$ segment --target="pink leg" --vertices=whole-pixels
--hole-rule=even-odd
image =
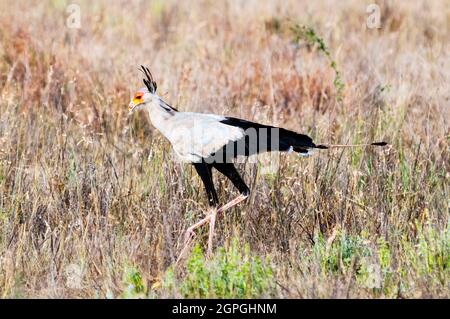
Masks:
[[[186,232],[184,246],[177,260],[177,264],[186,252],[192,240],[195,235],[194,230],[202,226],[209,221],[210,225],[210,229],[209,233],[207,254],[209,257],[212,252],[212,244],[214,233],[215,220],[217,214],[225,211],[238,204],[244,200],[249,196],[247,195],[240,195],[234,199],[216,210],[215,209],[207,215],[207,216],[188,228]]]
[[[209,236],[208,241],[207,258],[209,258],[212,254],[212,243],[214,234],[215,222],[218,211],[219,210],[213,209],[209,216],[211,216],[209,224]]]

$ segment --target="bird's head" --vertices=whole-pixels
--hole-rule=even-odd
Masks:
[[[140,70],[144,73],[145,77],[143,80],[145,86],[137,91],[132,98],[129,105],[129,109],[130,113],[136,110],[142,109],[145,105],[153,101],[158,98],[156,94],[157,85],[152,76],[148,68],[141,66]]]
[[[147,104],[152,102],[155,96],[154,94],[150,93],[146,87],[139,89],[133,96],[129,104],[129,110],[130,114],[135,111],[143,109],[143,107]]]

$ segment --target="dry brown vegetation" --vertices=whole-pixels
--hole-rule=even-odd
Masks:
[[[381,29],[366,28],[366,4],[360,1],[180,1],[78,1],[81,9],[81,29],[71,29],[66,26],[66,1],[0,1],[0,295],[4,297],[135,297],[208,296],[343,297],[449,297],[450,260],[449,189],[450,7],[448,1],[381,1]],[[202,185],[192,168],[173,162],[169,144],[151,127],[144,114],[126,115],[130,93],[142,86],[138,65],[149,65],[158,83],[160,96],[179,109],[231,115],[278,125],[311,135],[318,142],[358,142],[383,139],[391,143],[390,148],[320,152],[307,159],[281,154],[279,171],[265,176],[257,164],[241,164],[239,168],[253,189],[251,199],[219,219],[216,246],[224,246],[211,261],[204,261],[199,248],[204,246],[206,233],[197,239],[199,246],[186,264],[173,268],[186,227],[202,216],[207,207]],[[316,46],[294,37],[291,24],[310,25],[327,45],[345,83],[342,102],[337,102],[333,68]],[[254,272],[245,278],[255,290],[219,290],[220,283],[232,280],[225,276],[215,278],[214,267],[236,269],[236,281],[244,270],[233,264],[233,256],[248,260]],[[220,198],[224,201],[236,195],[234,188],[216,175]],[[376,285],[369,284],[371,269],[377,269]],[[199,286],[214,282],[215,288]]]

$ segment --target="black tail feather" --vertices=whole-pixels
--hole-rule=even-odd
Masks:
[[[371,143],[371,145],[376,146],[387,146],[388,144],[389,143],[383,141],[381,142],[375,142]]]
[[[304,153],[308,153],[308,150],[317,147],[309,136],[282,128],[261,124],[236,118],[228,117],[224,120],[221,123],[242,128],[246,131],[246,153],[244,154],[239,153],[238,155],[243,155],[248,156],[253,154],[271,151],[293,151],[304,154]],[[256,133],[257,140],[252,140],[248,137],[252,135],[251,130]],[[232,142],[235,144],[239,143],[240,141]]]
[[[348,148],[355,147],[374,146],[379,146],[384,147],[382,146],[386,146],[389,144],[386,142],[383,141],[379,142],[375,142],[364,144],[332,144],[326,145],[320,144],[322,145],[316,145],[315,148],[320,149],[339,148]]]
[[[306,135],[297,133],[286,129],[257,123],[231,117],[226,117],[221,123],[241,128],[246,132],[245,137],[240,140],[231,142],[224,146],[222,150],[212,155],[217,156],[222,156],[228,160],[230,157],[234,158],[239,155],[248,156],[259,153],[275,151],[288,152],[293,151],[302,155],[308,155],[312,149],[325,149],[341,147],[357,147],[373,145],[374,146],[386,146],[387,142],[375,142],[370,144],[342,145],[333,144],[327,145],[322,144],[316,145],[310,137]],[[229,156],[230,152],[233,155]]]

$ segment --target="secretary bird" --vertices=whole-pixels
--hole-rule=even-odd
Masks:
[[[222,212],[236,205],[244,200],[249,196],[250,190],[239,174],[232,161],[238,156],[248,156],[259,153],[272,151],[293,152],[303,155],[308,155],[313,149],[326,149],[334,147],[375,146],[385,146],[385,142],[351,145],[316,145],[309,136],[301,134],[285,129],[252,122],[232,117],[227,117],[219,115],[178,111],[160,98],[156,93],[157,86],[148,67],[141,66],[141,70],[145,76],[143,80],[145,86],[136,92],[129,105],[130,114],[137,110],[145,110],[151,122],[169,141],[180,160],[192,164],[203,182],[211,210],[205,217],[186,230],[185,245],[181,252],[181,257],[194,235],[194,230],[209,222],[210,226],[209,233],[207,255],[211,255],[215,221],[217,213]],[[240,195],[219,208],[219,202],[212,178],[212,168],[217,170],[230,180],[239,191]]]

